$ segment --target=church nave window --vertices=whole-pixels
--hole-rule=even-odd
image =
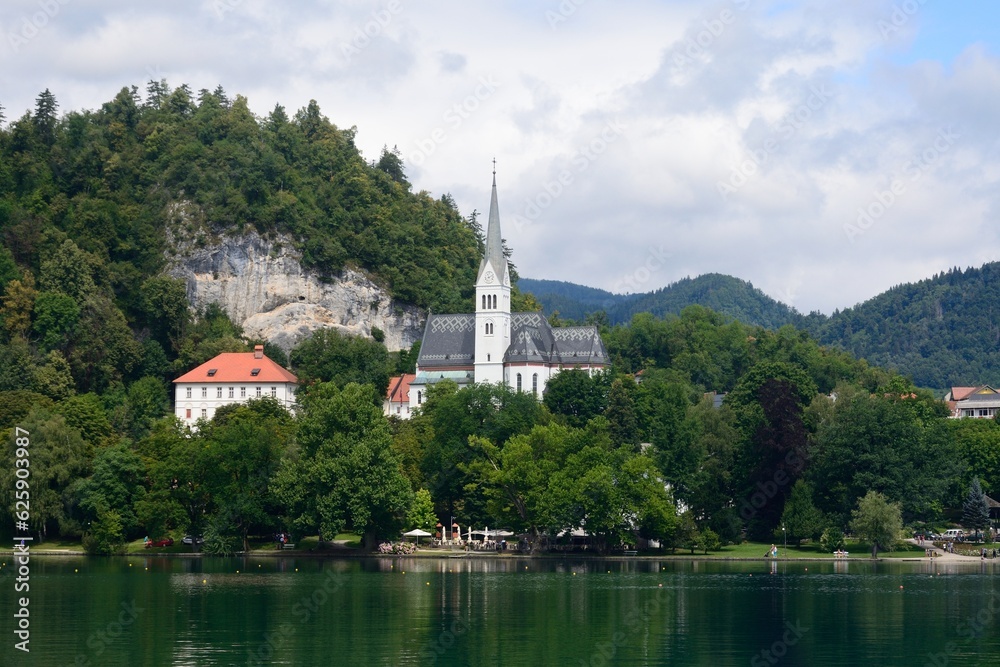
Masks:
[[[522,390],[522,376],[519,372],[516,376],[516,391],[520,393]]]

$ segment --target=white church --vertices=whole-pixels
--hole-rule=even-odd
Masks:
[[[496,176],[494,171],[485,250],[476,281],[475,314],[432,314],[428,316],[417,362],[416,376],[409,382],[407,406],[398,405],[397,416],[406,417],[425,400],[428,387],[443,380],[453,380],[460,388],[475,383],[504,383],[516,391],[531,392],[540,399],[550,378],[564,369],[582,369],[592,373],[608,366],[607,352],[596,326],[553,328],[540,312],[511,312],[511,284],[508,264],[503,251],[497,195]]]

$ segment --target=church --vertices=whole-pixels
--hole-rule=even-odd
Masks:
[[[503,251],[495,171],[494,173],[484,255],[481,261],[475,287],[475,314],[432,314],[428,316],[417,362],[416,376],[409,380],[405,407],[397,398],[394,404],[387,396],[387,412],[405,418],[426,399],[428,387],[443,380],[453,380],[460,388],[475,383],[503,383],[518,392],[530,392],[540,399],[550,378],[564,369],[581,369],[591,373],[605,368],[608,363],[607,352],[596,326],[552,327],[540,312],[511,312],[511,285],[509,267]]]

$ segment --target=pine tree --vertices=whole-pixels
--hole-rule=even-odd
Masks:
[[[977,532],[985,528],[989,525],[989,508],[985,494],[982,490],[978,477],[975,477],[970,485],[969,493],[963,507],[963,523],[966,527],[975,529]]]

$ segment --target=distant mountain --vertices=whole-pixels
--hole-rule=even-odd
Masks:
[[[863,303],[828,316],[815,313],[805,316],[764,294],[749,283],[729,276],[712,274],[682,280],[657,291],[634,295],[617,295],[605,291],[562,282],[521,279],[519,287],[534,294],[548,314],[557,310],[561,317],[580,321],[591,313],[604,310],[610,324],[627,323],[635,313],[649,312],[662,317],[696,303],[745,323],[775,329],[789,323],[810,333],[824,344],[848,351],[874,365],[890,367],[912,377],[918,386],[943,389],[953,385],[1000,384],[1000,263],[989,263],[980,268],[954,269],[918,282],[899,285]]]
[[[661,289],[647,293],[627,295],[614,294],[606,291],[565,282],[521,278],[518,284],[521,289],[533,293],[547,314],[557,311],[562,318],[582,321],[588,314],[600,311],[607,313],[610,324],[627,323],[636,313],[648,312],[661,317],[670,314],[678,314],[689,305],[698,304],[748,324],[773,328],[796,322],[799,316],[793,309],[771,298],[748,282],[720,274],[706,274],[693,279],[686,278]]]
[[[877,365],[892,367],[912,377],[918,385],[942,389],[954,385],[972,385],[987,383],[996,386],[1000,383],[1000,263],[989,263],[980,268],[954,269],[918,282],[899,285],[857,306],[838,312],[827,318],[813,316],[803,319],[800,325],[826,344],[838,346]]]

